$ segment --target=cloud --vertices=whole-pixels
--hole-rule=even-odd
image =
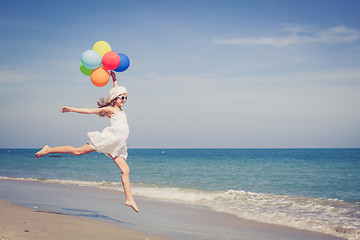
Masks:
[[[337,26],[329,28],[324,30],[314,31],[309,31],[303,27],[295,26],[297,27],[288,27],[282,30],[291,34],[277,37],[253,37],[237,38],[218,40],[213,41],[214,44],[229,45],[266,45],[270,46],[279,47],[279,48],[297,44],[316,43],[321,43],[328,44],[344,42],[350,43],[356,41],[360,39],[360,33],[358,30],[345,27],[346,26]]]
[[[16,83],[26,81],[28,78],[29,80],[29,75],[25,73],[18,72],[6,70],[0,70],[0,84],[11,83]],[[36,79],[37,76],[32,76],[31,79]]]
[[[285,27],[282,30],[282,31],[287,32],[295,33],[304,32],[309,32],[308,27],[303,26],[299,25],[295,25],[291,26],[289,25]]]
[[[360,39],[360,32],[354,29],[351,29],[344,26],[336,26],[320,32],[318,33],[317,37],[314,38],[314,41],[322,42],[326,43],[347,42],[353,42]]]

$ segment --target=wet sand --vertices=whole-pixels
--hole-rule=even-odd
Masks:
[[[165,240],[167,239],[137,232],[107,223],[69,216],[57,213],[49,212],[21,207],[4,200],[0,200],[0,240],[19,240],[28,239],[47,240],[51,239],[55,240],[60,239],[75,239],[79,240],[98,239],[111,239],[142,240],[146,239],[151,240]]]

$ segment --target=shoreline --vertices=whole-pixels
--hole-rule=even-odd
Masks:
[[[154,236],[162,236],[172,239],[236,239],[263,240],[271,238],[276,239],[313,239],[321,240],[330,239],[337,240],[341,238],[321,233],[312,232],[273,224],[266,224],[238,218],[232,215],[215,212],[209,209],[201,208],[188,204],[166,202],[135,197],[140,209],[140,214],[134,213],[132,209],[123,205],[123,194],[116,191],[99,189],[95,188],[36,182],[21,182],[13,180],[1,180],[0,185],[0,198],[28,208],[31,212],[35,206],[37,211],[57,213],[52,215],[56,217],[65,215],[69,217],[80,217],[80,219],[95,221],[100,224],[109,223],[113,226],[127,229],[146,234]]]
[[[142,240],[146,239],[153,240],[167,240],[167,238],[160,237],[142,233],[110,224],[106,223],[82,218],[70,216],[63,214],[22,207],[5,200],[0,200],[0,229],[0,240],[16,240],[29,239],[46,240],[51,239],[55,240],[66,239],[82,240],[93,239],[111,239]]]

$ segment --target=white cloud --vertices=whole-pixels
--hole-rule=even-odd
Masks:
[[[309,32],[309,31],[308,27],[303,26],[299,25],[296,25],[292,26],[289,25],[285,27],[282,30],[282,31],[287,32],[295,33],[304,32]]]
[[[305,40],[303,38],[301,41],[301,38],[295,34],[292,34],[292,35],[284,37],[272,37],[274,38],[267,37],[247,38],[239,38],[224,40],[219,41],[215,41],[216,44],[235,45],[268,45],[278,47],[283,47],[303,41]]]
[[[314,37],[314,41],[322,42],[326,43],[345,42],[353,42],[360,39],[360,32],[354,29],[351,29],[344,26],[337,26],[330,28],[320,32]]]
[[[329,28],[324,30],[316,31],[307,31],[307,29],[299,26],[293,27],[288,27],[282,30],[290,33],[290,35],[275,37],[251,37],[237,38],[218,40],[213,40],[214,44],[233,45],[267,45],[277,47],[284,47],[296,44],[315,43],[327,43],[325,44],[344,42],[348,42],[348,43],[356,41],[360,39],[360,33],[358,30],[345,27],[346,26],[337,26]]]
[[[2,71],[0,71],[0,84],[9,83],[16,83],[26,81],[28,78],[29,80],[29,75],[25,73],[12,71],[4,70]],[[34,79],[38,76],[32,76],[31,79]]]

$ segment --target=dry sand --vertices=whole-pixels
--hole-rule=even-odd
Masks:
[[[36,209],[30,209],[18,206],[4,200],[0,200],[0,240],[61,240],[59,239],[68,240],[74,239],[79,240],[100,239],[104,240],[109,239],[140,240],[165,240],[165,238],[140,233],[127,229],[101,222],[94,221],[56,213],[39,211]]]

